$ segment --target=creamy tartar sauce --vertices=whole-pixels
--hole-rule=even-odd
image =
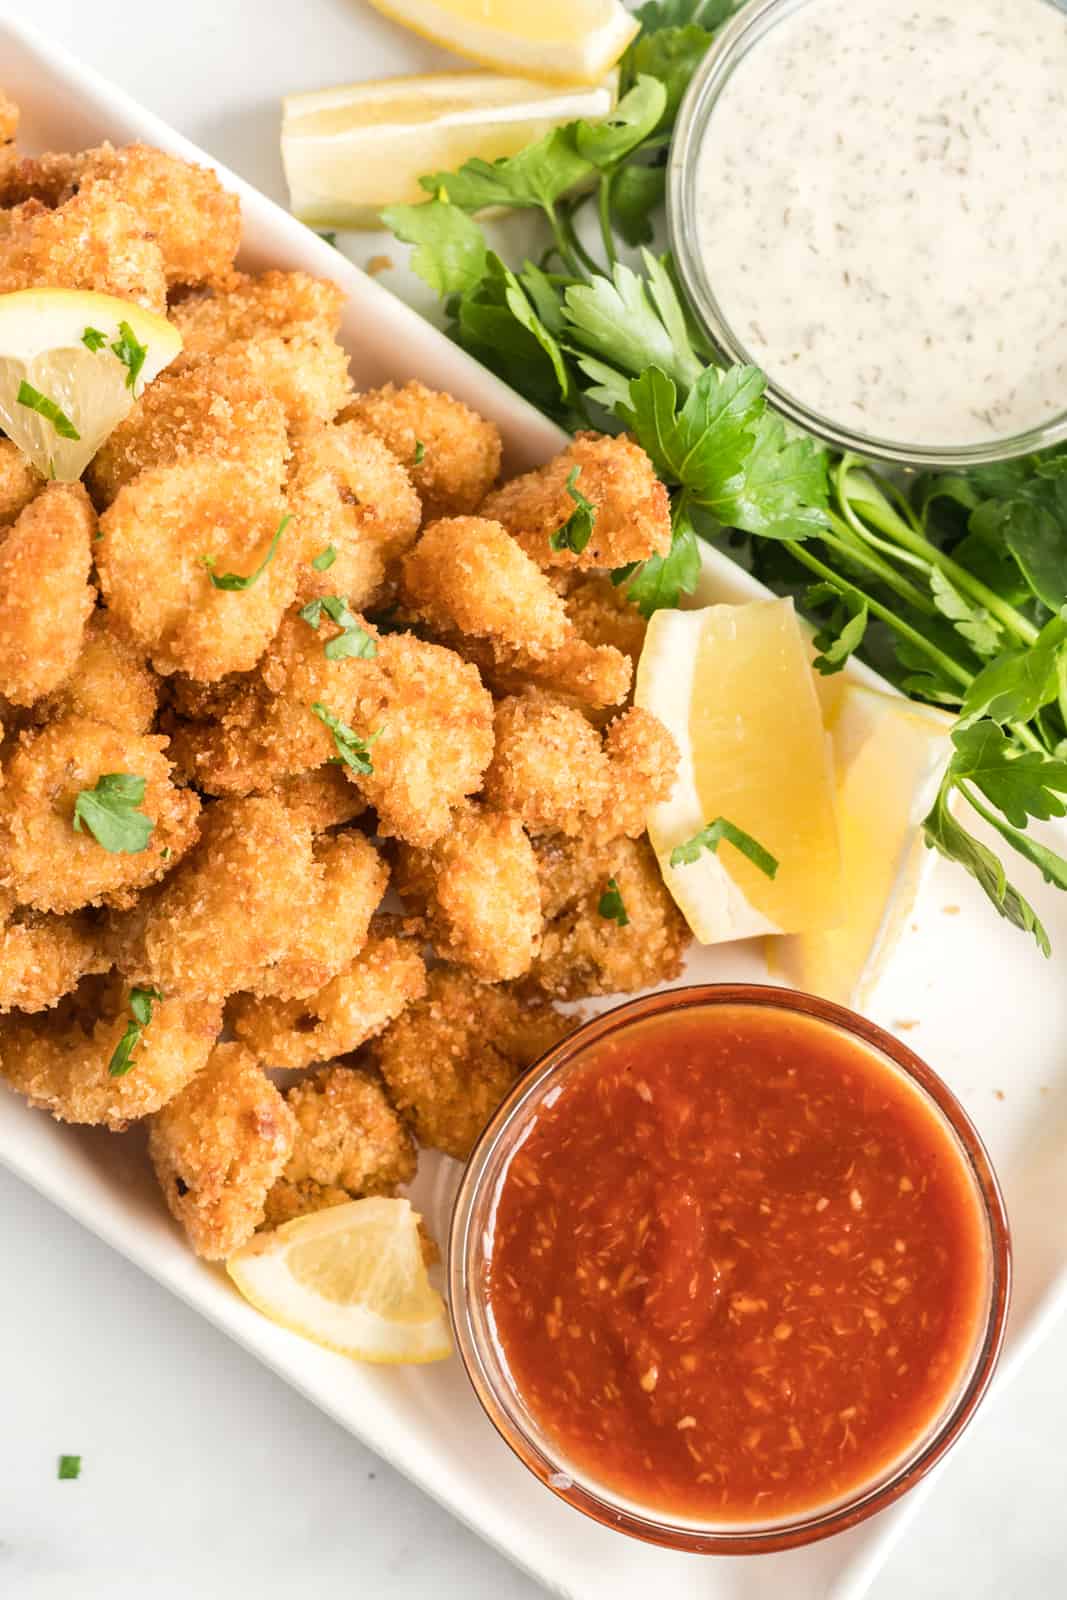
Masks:
[[[770,28],[734,69],[707,121],[693,178],[698,249],[722,316],[740,346],[794,401],[849,429],[893,444],[979,446],[1023,432],[1067,410],[1067,12],[1054,0],[809,0]]]

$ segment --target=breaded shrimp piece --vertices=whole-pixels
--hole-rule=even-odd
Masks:
[[[329,337],[337,334],[345,296],[337,284],[302,273],[271,270],[256,276],[235,272],[225,290],[188,296],[175,304],[170,313],[183,338],[182,360],[223,351],[233,343],[263,334],[287,333],[300,324],[311,325]]]
[[[423,847],[431,844],[447,829],[452,809],[479,788],[493,751],[493,705],[475,667],[448,650],[400,632],[378,640],[377,679],[366,677],[367,690],[357,706],[355,727],[362,733],[376,735],[370,749],[373,773],[346,772],[378,813],[380,833]]]
[[[236,382],[229,372],[220,373],[216,361],[206,358],[174,371],[166,369],[145,391],[132,410],[99,449],[88,470],[86,478],[98,507],[110,505],[120,490],[146,469],[169,465],[190,457],[209,456],[216,462],[234,463],[270,491],[278,491],[284,482],[289,451],[284,410],[278,400],[263,387]]]
[[[410,1121],[419,1143],[463,1160],[516,1077],[577,1026],[580,1019],[564,1016],[545,1003],[521,997],[509,988],[484,984],[459,969],[438,966],[429,975],[426,997],[409,1007],[374,1044],[370,1055],[382,1074],[394,1106]]]
[[[33,720],[41,724],[72,716],[86,717],[124,732],[146,733],[152,725],[157,710],[159,681],[147,666],[143,655],[110,627],[107,611],[97,608],[89,619],[81,651],[68,677],[50,695],[33,706]]]
[[[0,206],[11,209],[28,201],[34,201],[53,209],[71,198],[75,192],[83,156],[73,152],[47,152],[37,156],[20,156],[12,145],[0,150]]]
[[[0,532],[0,694],[17,705],[28,706],[57,687],[73,670],[82,647],[86,626],[95,602],[95,591],[89,583],[96,518],[82,485],[52,483],[28,503],[8,529]]]
[[[22,1012],[36,1012],[53,1006],[88,974],[107,972],[111,964],[97,923],[84,913],[61,917],[18,908],[0,928],[0,1013],[16,1008]]]
[[[533,849],[518,819],[468,803],[455,808],[447,831],[428,849],[400,846],[396,887],[401,896],[425,914],[428,938],[441,958],[468,968],[476,976],[490,982],[517,978],[529,969],[538,945],[541,921],[537,866]]]
[[[294,937],[284,956],[259,972],[249,986],[258,997],[301,998],[317,992],[333,977],[351,964],[365,944],[371,920],[380,905],[388,883],[389,869],[368,838],[357,831],[315,838],[313,845],[314,869],[313,898],[294,912]]]
[[[204,809],[199,843],[149,903],[136,909],[130,922],[127,948],[120,953],[125,968],[140,981],[152,983],[170,996],[219,999],[255,983],[269,966],[284,959],[297,938],[301,918],[320,887],[313,856],[311,830],[298,824],[280,801],[270,796],[218,802]]]
[[[5,438],[0,438],[0,525],[5,525],[15,520],[24,509],[44,487],[45,481],[29,460],[13,442]]]
[[[351,391],[347,352],[317,324],[303,324],[282,333],[263,333],[228,345],[216,355],[217,370],[223,380],[268,390],[281,404],[291,427],[297,428],[316,422],[330,422],[344,405]]]
[[[287,524],[275,546],[274,538],[286,513],[282,496],[248,479],[241,467],[198,456],[146,471],[122,489],[102,518],[94,551],[103,594],[114,622],[149,656],[156,670],[164,674],[180,671],[206,682],[253,667],[270,641],[294,593],[302,552],[299,528]],[[233,590],[217,587],[210,579],[231,574],[244,578],[259,574],[247,588]]]
[[[160,249],[168,288],[228,282],[241,236],[240,205],[237,196],[226,192],[213,171],[140,143],[117,149],[107,143],[79,157],[79,184],[94,179],[105,179],[143,221]]]
[[[353,418],[379,436],[410,473],[428,520],[472,513],[492,487],[500,470],[502,446],[498,428],[447,393],[434,391],[413,380],[400,387],[391,384],[357,395],[345,412],[344,419]]]
[[[351,822],[367,808],[363,799],[346,779],[338,765],[326,764],[316,769],[281,779],[272,791],[285,805],[290,814],[301,824],[309,827],[314,835]]]
[[[296,1134],[296,1120],[281,1095],[248,1051],[236,1043],[218,1043],[203,1071],[151,1121],[149,1129],[149,1153],[169,1209],[184,1228],[196,1253],[209,1260],[224,1259],[253,1234],[263,1220],[265,1198],[290,1158]]]
[[[670,795],[677,769],[678,751],[670,732],[649,712],[633,707],[614,720],[601,735],[576,708],[539,690],[502,700],[496,709],[494,757],[485,776],[484,797],[493,808],[518,815],[533,835],[556,832],[591,840],[643,833],[649,805]]]
[[[0,1021],[0,1074],[33,1105],[48,1110],[58,1121],[103,1125],[120,1132],[132,1121],[158,1111],[200,1072],[209,1057],[221,1023],[221,1009],[217,1004],[187,1003],[175,997],[153,1002],[151,1018],[133,1052],[130,1068],[124,1075],[112,1076],[108,1068],[132,1018],[129,983],[117,973],[106,977],[87,977],[53,1009],[30,1018],[14,1014]]]
[[[230,1004],[227,1017],[235,1033],[270,1067],[297,1069],[353,1052],[388,1025],[426,991],[426,968],[414,942],[375,930],[350,966],[327,983],[319,992],[300,1000],[259,1000],[248,994],[238,995]],[[383,921],[379,928],[388,929],[389,921]]]
[[[528,554],[543,568],[617,568],[670,550],[671,528],[667,490],[657,477],[648,456],[632,439],[585,432],[579,434],[567,448],[544,467],[517,477],[489,495],[480,508],[480,516],[498,519],[519,541]],[[596,507],[591,535],[583,550],[553,549],[550,540],[574,513],[577,504],[568,490],[568,481],[577,468],[573,487]]]
[[[296,1120],[296,1136],[291,1155],[283,1173],[266,1198],[266,1222],[276,1227],[298,1216],[367,1195],[391,1195],[414,1177],[418,1158],[412,1136],[388,1102],[379,1078],[362,1068],[332,1064],[289,1088],[285,1099]]]
[[[107,180],[93,179],[83,184],[76,195],[54,210],[32,200],[0,214],[0,293],[46,285],[103,292],[127,299],[162,314],[166,308],[166,288],[162,254],[147,225]]]
[[[585,839],[567,840],[557,836],[537,844],[545,921],[540,952],[531,972],[531,982],[564,1001],[599,994],[626,993],[674,980],[679,976],[691,933],[662,881],[654,854],[646,839],[619,838],[592,848]],[[616,886],[628,921],[624,924],[600,913],[601,900],[611,884]]]
[[[369,605],[381,587],[388,563],[408,548],[416,536],[421,518],[420,502],[405,471],[378,438],[353,423],[312,425],[296,434],[287,496],[294,518],[315,534],[301,575],[300,596],[305,600],[324,595],[341,595],[355,611]],[[311,564],[330,548],[334,559],[320,571]]]
[[[648,624],[636,606],[626,599],[625,585],[616,586],[608,578],[594,574],[581,577],[565,590],[565,603],[567,615],[580,638],[590,645],[611,647],[629,658],[634,669],[642,649]]]
[[[19,120],[19,107],[0,89],[0,174],[4,174],[17,159],[15,144]]]
[[[197,840],[200,802],[194,793],[173,786],[166,737],[131,734],[84,717],[70,716],[40,729],[24,732],[6,765],[5,786],[0,793],[0,847],[7,842],[6,878],[19,903],[62,914],[88,905],[131,906],[143,888],[161,879]],[[145,848],[137,853],[111,852],[85,827],[74,829],[77,794],[94,789],[102,776],[127,773],[145,781],[144,799],[136,807],[155,823]]]

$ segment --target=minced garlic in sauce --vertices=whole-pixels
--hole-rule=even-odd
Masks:
[[[1059,0],[808,0],[768,31],[738,64],[710,115],[697,160],[698,247],[724,319],[753,361],[803,405],[842,426],[888,442],[929,446],[979,445],[1024,432],[1067,410],[1067,11]]]

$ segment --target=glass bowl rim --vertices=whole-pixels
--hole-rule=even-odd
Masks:
[[[980,1135],[957,1097],[940,1076],[900,1040],[857,1013],[820,997],[766,984],[726,983],[681,986],[624,1002],[588,1020],[539,1059],[513,1085],[476,1142],[463,1173],[454,1203],[446,1262],[450,1314],[457,1352],[481,1407],[502,1439],[530,1472],[560,1498],[595,1521],[650,1543],[693,1554],[762,1554],[803,1546],[854,1526],[888,1506],[928,1474],[958,1439],[989,1388],[1002,1349],[1011,1295],[1012,1261],[1009,1223],[999,1182]],[[691,1521],[672,1521],[668,1513],[642,1512],[614,1500],[602,1485],[598,1494],[570,1477],[564,1465],[552,1461],[525,1428],[516,1407],[501,1404],[499,1383],[495,1385],[473,1315],[474,1286],[466,1269],[481,1203],[491,1191],[496,1176],[494,1158],[515,1122],[590,1045],[619,1030],[666,1011],[734,1003],[799,1013],[841,1030],[883,1055],[926,1095],[962,1149],[973,1177],[989,1239],[989,1297],[985,1325],[978,1330],[968,1377],[936,1429],[914,1456],[904,1457],[885,1479],[825,1511],[799,1515],[772,1526],[705,1528]]]
[[[750,48],[783,17],[812,0],[749,0],[717,33],[679,106],[668,157],[666,196],[668,242],[684,292],[719,358],[729,363],[759,366],[735,335],[710,286],[695,243],[692,191],[696,164],[709,117],[723,88]],[[802,402],[765,372],[767,401],[786,419],[836,449],[905,468],[953,470],[1001,462],[1053,447],[1067,440],[1067,406],[1043,423],[1000,439],[971,445],[933,446],[884,439],[850,428]],[[1063,10],[1061,0],[1033,0]]]

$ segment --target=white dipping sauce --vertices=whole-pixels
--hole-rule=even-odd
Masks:
[[[811,0],[770,28],[735,68],[706,124],[693,184],[699,251],[723,318],[742,348],[793,399],[835,423],[890,443],[943,446],[983,444],[1028,430],[1067,410],[1067,15],[1050,0]]]

